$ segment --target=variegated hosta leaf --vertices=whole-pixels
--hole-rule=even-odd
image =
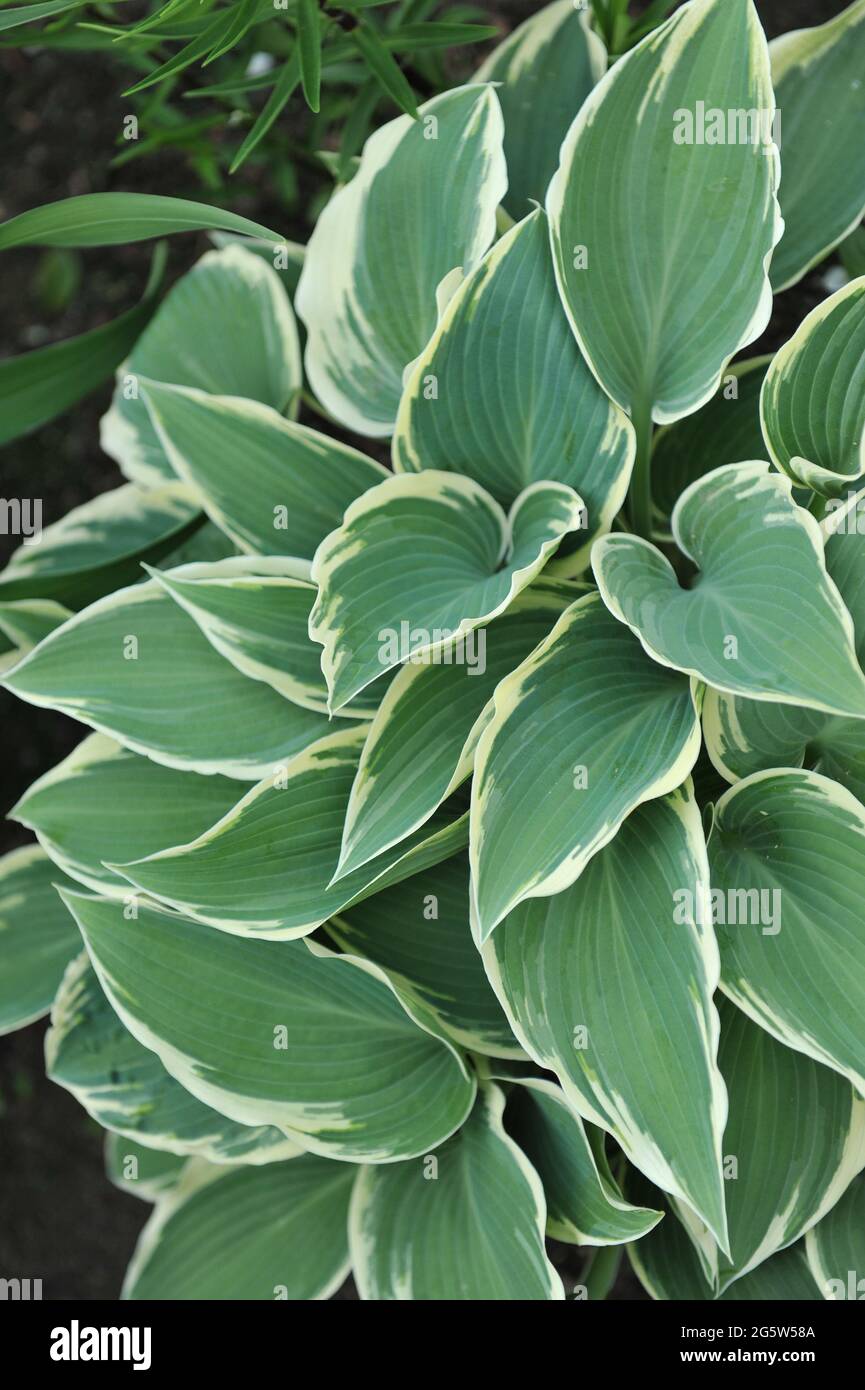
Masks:
[[[37,645],[46,636],[60,626],[72,616],[71,611],[51,599],[23,599],[0,603],[0,632],[11,644],[12,650],[0,653],[0,672],[6,671]]]
[[[628,1245],[628,1256],[640,1282],[653,1299],[661,1301],[776,1301],[781,1302],[820,1301],[820,1294],[806,1263],[803,1242],[799,1242],[766,1260],[750,1273],[739,1279],[716,1300],[711,1286],[707,1281],[696,1249],[681,1222],[668,1210],[662,1221],[645,1237]],[[649,1203],[662,1200],[660,1191],[632,1171],[627,1187],[630,1199]]]
[[[865,1093],[865,919],[861,910],[865,894],[865,807],[841,786],[814,772],[784,770],[755,774],[732,787],[716,805],[709,847],[717,935],[721,952],[723,989],[745,1013],[785,1044],[838,1071]]]
[[[377,1301],[563,1300],[563,1285],[544,1252],[545,1198],[538,1174],[502,1126],[504,1095],[496,1085],[482,1086],[470,1118],[456,1135],[433,1154],[405,1163],[362,1168],[352,1195],[349,1223],[351,1259],[361,1299]]]
[[[221,1169],[195,1163],[188,1168],[173,1191],[159,1202],[142,1232],[124,1281],[122,1297],[128,1300],[317,1300],[329,1298],[348,1275],[347,1212],[355,1174],[354,1167],[308,1154],[261,1168]]]
[[[460,1047],[491,1056],[524,1058],[484,972],[483,965],[472,940],[469,923],[469,872],[467,855],[460,854],[383,891],[350,908],[327,925],[328,933],[343,951],[374,961],[398,984],[402,994],[410,994],[419,1008],[428,1010],[437,1023]]]
[[[782,1248],[795,1242],[833,1206],[865,1163],[865,1102],[845,1079],[806,1056],[784,1046],[725,999],[718,1004],[721,1023],[719,1063],[728,1091],[729,1115],[723,1139],[727,1212],[731,1257],[722,1256],[706,1232],[696,1232],[707,1268],[721,1293]]]
[[[817,263],[857,225],[865,212],[865,0],[856,0],[844,12],[821,26],[785,33],[770,44],[773,84],[783,121],[782,140],[783,176],[780,189],[780,205],[787,227],[773,258],[771,279],[776,292],[796,283],[809,268]]]
[[[670,520],[677,500],[691,483],[726,464],[758,458],[765,450],[760,421],[760,392],[771,357],[765,356],[731,364],[725,373],[718,393],[703,409],[656,432],[652,452],[652,492],[659,532],[665,537],[670,535]]]
[[[496,689],[493,714],[478,743],[472,792],[471,831],[473,926],[481,942],[524,899],[558,894],[577,879],[593,855],[614,836],[625,817],[640,803],[675,789],[691,771],[699,750],[699,720],[691,682],[649,660],[633,637],[613,619],[595,593],[573,603],[536,651]]]
[[[348,507],[341,527],[326,538],[315,555],[312,576],[320,591],[309,621],[310,636],[323,646],[322,665],[330,695],[330,710],[338,711],[387,669],[425,654],[475,664],[471,631],[501,613],[538,574],[564,537],[583,528],[586,513],[581,499],[568,485],[536,482],[520,494],[507,517],[493,499],[474,479],[431,469],[418,475],[392,476]],[[463,650],[444,652],[454,640]]]
[[[130,892],[129,881],[105,865],[135,859],[202,833],[236,804],[240,790],[236,780],[217,775],[201,776],[167,767],[134,753],[102,734],[88,735],[69,756],[33,784],[8,815],[32,831],[57,865],[67,874],[94,891],[110,896],[127,897]]]
[[[636,1207],[625,1201],[611,1176],[603,1147],[603,1134],[594,1129],[589,1137],[578,1112],[569,1104],[561,1089],[545,1079],[527,1078],[514,1086],[507,1098],[506,1127],[535,1168],[543,1185],[547,1208],[546,1232],[553,1238],[582,1245],[598,1246],[625,1243],[642,1237],[661,1220],[661,1211]]]
[[[634,433],[626,416],[608,400],[591,374],[569,328],[557,292],[544,213],[539,208],[506,234],[452,296],[438,327],[408,376],[392,445],[396,471],[417,472],[432,468],[466,474],[481,484],[504,506],[510,506],[524,489],[536,481],[557,481],[572,486],[586,503],[587,529],[563,544],[551,566],[561,572],[576,574],[587,564],[589,547],[595,536],[608,531],[624,500],[634,458]]]
[[[591,28],[588,10],[574,5],[572,0],[554,0],[520,25],[489,56],[476,72],[476,80],[501,84],[497,89],[505,124],[504,142],[508,187],[502,203],[515,220],[526,214],[531,201],[542,201],[549,182],[556,170],[561,143],[584,99],[606,71],[607,57],[604,45]]]
[[[105,1143],[105,1165],[107,1178],[118,1189],[147,1202],[154,1202],[175,1186],[188,1161],[185,1156],[145,1147],[121,1135],[108,1132]]]
[[[4,678],[3,684],[31,704],[59,710],[167,766],[204,773],[218,772],[241,780],[255,780],[328,733],[327,717],[289,702],[260,681],[250,681],[214,650],[194,622],[154,579],[100,599],[50,635]]]
[[[51,1027],[46,1036],[46,1067],[49,1078],[69,1091],[100,1125],[146,1147],[184,1156],[196,1155],[217,1163],[265,1163],[295,1155],[297,1147],[276,1127],[239,1123],[198,1100],[166,1070],[158,1055],[136,1039],[120,1020],[103,992],[85,951],[69,964],[52,1009]]]
[[[278,557],[242,557],[185,568],[172,572],[149,571],[190,616],[218,652],[247,677],[265,682],[288,700],[326,716],[327,691],[320,668],[320,651],[310,640],[308,630],[309,615],[317,592],[309,577],[309,561]],[[354,718],[369,718],[379,704],[375,685],[368,694],[339,713]]]
[[[772,309],[767,265],[783,228],[776,197],[780,161],[771,135],[775,108],[766,42],[751,0],[692,0],[615,64],[585,101],[563,144],[559,169],[546,194],[557,276],[569,320],[594,373],[612,399],[641,419],[668,423],[697,409],[715,393],[726,361],[763,331]]]
[[[0,857],[0,1027],[0,1035],[22,1027],[47,1013],[68,962],[81,949],[79,933],[57,894],[54,884],[73,885],[54,865],[39,846],[29,845]]]
[[[489,247],[495,232],[495,211],[507,188],[501,111],[492,86],[470,85],[445,92],[420,106],[418,121],[404,114],[377,130],[365,144],[357,174],[333,196],[319,218],[309,242],[295,303],[308,334],[305,362],[310,384],[323,405],[346,427],[364,435],[390,435],[397,413],[404,369],[418,355],[435,327],[437,286],[458,267],[467,273]]]
[[[291,305],[275,271],[263,259],[238,246],[208,252],[173,288],[118,371],[112,406],[102,420],[100,440],[103,450],[116,460],[129,478],[151,486],[175,474],[151,422],[139,386],[142,378],[258,401],[284,413],[294,408],[302,385],[302,374],[297,330]]]
[[[15,551],[6,569],[0,573],[0,601],[28,598],[50,598],[72,608],[82,607],[123,585],[142,579],[141,559],[157,560],[178,546],[200,515],[197,501],[188,487],[175,481],[145,492],[131,483],[99,495],[41,531],[38,544],[25,544]]]
[[[865,1176],[860,1175],[850,1186],[838,1203],[806,1237],[806,1252],[809,1270],[824,1298],[830,1301],[861,1301],[865,1295]]]
[[[854,280],[810,312],[791,339],[777,353],[766,377],[761,398],[762,427],[769,453],[776,466],[798,482],[828,496],[836,496],[865,473],[865,277]]]
[[[470,775],[477,741],[490,712],[489,700],[500,680],[514,670],[547,634],[559,616],[580,592],[579,586],[540,578],[514,600],[509,609],[490,625],[477,632],[476,664],[408,663],[400,669],[374,718],[361,756],[346,815],[337,876],[355,869],[424,823],[452,790]]]
[[[353,726],[327,737],[259,783],[215,824],[191,841],[134,862],[115,865],[135,886],[207,925],[240,935],[288,939],[308,934],[334,914],[358,900],[458,852],[467,843],[467,818],[445,808],[413,835],[333,884],[347,802],[368,726]]]
[[[649,542],[631,535],[607,536],[596,543],[592,564],[604,601],[614,615],[634,631],[649,654],[664,664],[689,673],[723,691],[756,699],[813,707],[837,714],[865,718],[865,678],[856,658],[852,620],[827,572],[820,528],[812,516],[792,500],[790,482],[762,462],[746,462],[722,467],[691,485],[676,505],[671,522],[677,545],[701,572],[684,590],[669,560]]]
[[[157,1053],[168,1072],[198,1099],[245,1125],[273,1125],[304,1148],[329,1157],[366,1162],[388,1161],[426,1153],[449,1136],[466,1118],[476,1089],[458,1053],[446,1042],[415,1024],[378,967],[348,957],[314,954],[304,942],[248,942],[155,907],[139,905],[133,917],[118,902],[67,893],[65,900],[79,922],[99,979],[117,1013],[136,1039]]]
[[[587,1119],[612,1133],[630,1159],[663,1189],[676,1195],[703,1219],[723,1245],[727,1240],[721,1163],[721,1137],[726,1116],[726,1095],[717,1065],[718,1019],[711,1001],[718,979],[717,948],[703,911],[709,877],[699,811],[688,787],[635,810],[567,891],[519,905],[497,929],[483,950],[484,964],[518,1039],[538,1064],[556,1073],[570,1102]],[[656,740],[649,733],[639,741],[643,754]]]
[[[209,517],[246,552],[312,558],[320,542],[340,524],[346,508],[366,491],[389,476],[387,470],[358,451],[312,429],[281,417],[275,409],[250,401],[150,382],[141,391],[165,454],[176,472],[189,483]],[[243,483],[238,484],[238,458],[243,460]]]
[[[806,761],[811,768],[839,782],[861,800],[865,800],[865,720],[847,719],[810,709],[743,699],[708,689],[703,706],[703,735],[713,764],[730,783],[758,771],[803,765]],[[865,550],[860,532],[865,533],[865,492],[829,513],[821,525],[827,568],[853,620],[856,654],[861,666],[865,655]]]

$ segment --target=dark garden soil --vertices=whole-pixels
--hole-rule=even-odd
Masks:
[[[42,1022],[0,1041],[0,1277],[42,1278],[44,1297],[52,1299],[116,1299],[126,1264],[149,1207],[109,1186],[102,1169],[102,1132],[71,1097],[43,1077]],[[6,175],[0,195],[0,220],[54,199],[106,189],[201,197],[181,156],[169,150],[114,171],[109,166],[129,103],[121,97],[122,78],[102,55],[15,50],[0,50],[0,139]],[[141,245],[92,251],[66,261],[61,269],[84,277],[65,308],[51,315],[44,252],[21,249],[4,258],[0,289],[1,354],[12,355],[76,334],[110,319],[134,302],[145,282],[150,250]],[[42,498],[45,525],[120,480],[115,464],[98,450],[98,422],[111,394],[107,387],[68,414],[0,453],[0,495]],[[0,691],[3,756],[0,766],[0,806],[11,807],[26,787],[68,752],[81,737],[80,727],[56,714],[31,708]],[[771,328],[747,355],[778,348],[822,297],[821,270],[778,298]],[[234,209],[301,241],[309,234],[301,216],[290,220],[260,171],[254,172],[231,202]],[[769,35],[826,21],[846,7],[834,0],[755,0]],[[210,244],[202,235],[172,238],[168,271],[173,278],[186,269]],[[533,3],[503,1],[490,7],[506,28],[538,7]],[[570,1283],[580,1269],[580,1257],[560,1244],[552,1251]],[[0,820],[0,853],[26,841],[28,836],[12,823]],[[619,1300],[645,1297],[627,1268],[620,1276],[613,1294]],[[0,534],[0,568],[13,546]],[[303,119],[302,111],[289,108],[288,121]]]

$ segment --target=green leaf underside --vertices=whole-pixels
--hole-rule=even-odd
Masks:
[[[571,0],[555,0],[521,23],[489,56],[477,71],[475,81],[500,83],[497,92],[505,121],[504,150],[509,185],[502,203],[511,216],[518,220],[528,211],[531,200],[541,201],[557,166],[561,145],[573,118],[587,95],[606,70],[606,54],[602,42],[590,27],[588,13],[577,10]]]
[[[101,445],[131,479],[149,485],[176,476],[148,415],[143,389],[150,380],[246,398],[287,412],[300,389],[302,376],[297,331],[291,306],[276,271],[263,259],[237,245],[208,253],[176,284],[118,372],[112,404],[101,425]],[[237,457],[231,462],[237,476]]]
[[[435,1154],[436,1177],[429,1176],[429,1160],[418,1158],[409,1163],[363,1168],[352,1196],[349,1225],[351,1259],[361,1298],[376,1301],[506,1300],[563,1300],[563,1285],[544,1252],[545,1201],[538,1175],[501,1126],[504,1097],[497,1086],[485,1085],[465,1126]]]
[[[140,562],[142,558],[156,559],[169,552],[187,535],[191,524],[200,516],[197,501],[185,486],[176,482],[145,491],[130,483],[97,496],[42,530],[38,544],[23,545],[14,552],[6,569],[0,572],[0,601],[28,598],[50,598],[78,609],[123,585],[134,583],[142,577]]]
[[[165,765],[205,773],[215,772],[252,782],[328,733],[327,717],[288,702],[262,682],[248,680],[213,649],[196,625],[154,580],[103,598],[54,632],[4,679],[8,688],[31,703],[57,709]]]
[[[845,487],[865,474],[865,277],[853,281],[821,304],[807,316],[795,334],[775,356],[766,378],[761,399],[762,428],[774,464],[796,481],[830,497],[843,493]]]
[[[662,534],[669,534],[670,519],[678,499],[691,483],[728,463],[757,459],[765,450],[760,420],[760,393],[770,357],[760,357],[731,365],[725,374],[722,387],[714,398],[699,411],[657,432],[652,448],[652,494]]]
[[[699,750],[699,725],[689,680],[650,661],[631,634],[613,619],[595,594],[573,603],[533,655],[499,685],[494,698],[494,713],[478,744],[472,793],[471,838],[474,920],[481,940],[523,899],[558,893],[574,882],[595,853],[614,836],[625,817],[641,802],[675,789],[691,771]]]
[[[80,936],[54,888],[55,883],[73,885],[57,869],[39,846],[27,845],[0,858],[0,947],[4,962],[0,980],[0,1034],[15,1030],[39,1018],[48,1011],[67,963],[80,949]]]
[[[546,194],[557,276],[571,324],[589,363],[607,393],[624,409],[652,412],[659,423],[668,423],[696,409],[715,393],[725,362],[763,331],[772,307],[766,267],[783,228],[777,206],[778,156],[769,134],[774,107],[766,42],[750,0],[693,0],[618,61],[588,97],[564,141],[559,169]],[[698,101],[708,113],[762,113],[768,143],[724,131],[724,144],[700,142]]]
[[[124,1283],[124,1300],[272,1300],[276,1298],[303,1301],[329,1298],[348,1274],[347,1211],[355,1174],[354,1167],[309,1154],[257,1169],[189,1171],[172,1194],[161,1201],[142,1232]]]
[[[306,371],[313,389],[325,408],[345,426],[360,434],[381,436],[391,433],[401,394],[403,369],[418,355],[435,327],[437,286],[457,266],[468,272],[493,240],[496,209],[507,187],[502,145],[502,115],[492,87],[477,85],[452,89],[422,105],[418,121],[404,114],[379,129],[365,144],[358,173],[330,199],[310,239],[296,299],[297,310],[307,329]]]
[[[169,845],[192,839],[217,821],[236,804],[240,790],[237,781],[220,775],[200,776],[168,767],[133,752],[98,732],[85,738],[68,757],[31,786],[9,815],[35,833],[50,856],[66,873],[97,893],[125,898],[130,892],[129,881],[104,865],[141,858]]]
[[[346,815],[338,875],[350,872],[421,825],[456,785],[470,774],[474,750],[496,686],[528,656],[579,592],[577,586],[541,578],[519,595],[507,611],[479,632],[474,664],[417,663],[400,668],[374,719],[361,756]]]
[[[839,1202],[806,1237],[806,1250],[809,1270],[824,1298],[832,1301],[861,1300],[865,1289],[862,1272],[865,1267],[865,1176],[860,1175],[850,1186]]]
[[[332,883],[347,802],[367,728],[353,726],[323,739],[252,789],[219,821],[195,840],[118,868],[135,886],[202,922],[239,935],[289,939],[310,933],[330,916],[362,898],[446,858],[464,848],[467,838],[467,818],[448,806],[413,835],[336,883]]]
[[[865,1012],[865,930],[861,908],[865,884],[865,807],[835,782],[813,772],[786,770],[755,774],[730,789],[717,804],[709,848],[713,887],[733,906],[734,924],[715,925],[721,955],[723,989],[753,1020],[784,1043],[843,1074],[861,1091],[865,1090],[865,1047],[861,1022]]]
[[[710,929],[698,920],[709,876],[698,810],[687,788],[635,810],[571,888],[554,896],[520,904],[497,929],[483,950],[485,966],[519,1040],[538,1064],[556,1073],[570,1102],[588,1120],[611,1132],[631,1159],[663,1189],[680,1197],[726,1243],[720,1140],[726,1115],[725,1090],[715,1062],[719,1024],[711,1001],[718,977],[717,951]]]
[[[524,488],[538,481],[555,481],[573,486],[586,503],[589,526],[577,537],[569,538],[570,553],[560,552],[554,566],[574,574],[585,565],[591,540],[608,529],[624,500],[633,461],[634,437],[628,418],[606,398],[587,367],[562,312],[550,256],[546,218],[539,208],[504,236],[454,294],[432,338],[414,364],[401,401],[393,444],[395,470],[410,473],[432,468],[466,474],[481,484],[502,506],[510,506]]]
[[[106,1176],[115,1187],[144,1201],[153,1202],[175,1186],[187,1163],[186,1156],[144,1147],[134,1140],[109,1132],[105,1142],[105,1162]]]
[[[858,0],[823,26],[786,33],[769,44],[777,105],[782,114],[783,177],[780,189],[780,205],[787,227],[772,262],[772,283],[776,292],[796,283],[809,268],[817,263],[855,227],[865,212],[865,93],[861,76],[865,70],[865,2]]]
[[[328,922],[328,934],[343,951],[372,960],[431,1014],[457,1045],[486,1055],[521,1058],[525,1055],[515,1040],[500,1005],[487,980],[482,963],[471,936],[469,921],[469,872],[467,855],[462,853],[366,899]]]
[[[865,800],[865,720],[847,719],[800,707],[745,700],[708,689],[703,710],[704,739],[714,766],[731,783],[752,773],[780,767],[798,767],[804,764],[842,784],[860,800]],[[865,530],[861,494],[829,514],[822,524],[827,569],[853,620],[856,652],[860,665],[865,657],[865,552],[861,532]]]
[[[548,1081],[528,1079],[510,1090],[505,1115],[506,1128],[533,1165],[542,1181],[547,1205],[547,1234],[553,1238],[583,1245],[619,1244],[638,1239],[652,1229],[661,1218],[661,1211],[635,1207],[624,1201],[611,1177],[603,1153],[603,1136],[594,1129],[591,1142],[578,1112],[570,1106],[559,1088]]]
[[[217,1163],[265,1163],[297,1153],[296,1147],[275,1127],[242,1125],[201,1102],[168,1073],[156,1053],[143,1045],[123,1025],[104,993],[84,951],[68,967],[52,1009],[52,1024],[46,1038],[46,1071],[51,1080],[69,1090],[100,1125],[142,1145],[185,1157],[196,1155]]]
[[[169,1073],[199,1099],[246,1125],[274,1125],[309,1151],[351,1161],[382,1162],[428,1152],[457,1129],[471,1107],[475,1087],[457,1054],[444,1042],[417,1027],[374,967],[362,967],[348,957],[318,957],[302,942],[247,942],[157,908],[139,906],[136,920],[126,919],[121,904],[67,893],[67,903],[76,916],[101,983],[122,1020],[137,1039],[158,1054]]]
[[[313,562],[312,577],[320,592],[310,619],[309,635],[323,646],[322,668],[328,683],[331,710],[337,711],[386,670],[424,652],[435,653],[505,610],[516,595],[536,577],[563,537],[582,528],[584,505],[573,489],[559,483],[535,483],[520,495],[507,518],[489,493],[472,480],[455,473],[426,470],[420,474],[391,477],[348,507],[342,526],[322,543]]]
[[[865,678],[856,659],[852,620],[826,570],[821,532],[814,518],[792,500],[790,483],[761,461],[725,466],[693,484],[679,500],[673,514],[673,532],[679,547],[701,570],[689,589],[682,589],[670,562],[653,546],[637,537],[622,535],[601,538],[593,553],[593,566],[605,603],[619,620],[629,625],[655,660],[696,676],[720,690],[753,698],[815,707],[839,714],[865,718]]]
[[[366,491],[388,477],[386,469],[364,455],[312,429],[284,419],[275,410],[252,401],[212,395],[150,382],[143,392],[159,439],[172,468],[192,486],[207,514],[246,552],[313,558],[320,541],[340,525],[346,508]],[[238,487],[237,459],[242,457],[244,486]]]

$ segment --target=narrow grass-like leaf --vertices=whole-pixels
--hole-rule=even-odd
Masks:
[[[125,244],[184,231],[220,229],[233,231],[275,242],[281,241],[278,234],[244,217],[204,204],[176,198],[138,193],[94,193],[61,200],[23,213],[0,225],[0,251],[19,245],[82,247]]]

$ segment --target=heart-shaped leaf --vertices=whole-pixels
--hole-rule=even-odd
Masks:
[[[492,497],[476,482],[458,474],[429,470],[417,475],[395,476],[366,493],[347,509],[342,526],[323,542],[314,558],[312,576],[320,591],[308,625],[311,637],[323,646],[322,667],[329,689],[331,711],[339,710],[386,670],[429,653],[441,660],[480,664],[471,631],[501,613],[538,573],[564,537],[581,529],[586,518],[583,503],[570,487],[556,483],[536,483],[521,493],[507,518]]]
[[[826,570],[821,532],[814,518],[792,500],[790,482],[762,462],[746,462],[721,468],[694,483],[678,501],[671,523],[678,547],[701,571],[687,590],[681,587],[670,561],[650,543],[632,535],[602,537],[593,553],[593,566],[604,601],[615,616],[632,629],[655,660],[691,674],[722,691],[762,700],[806,706],[865,719],[865,678],[856,658],[852,620]]]

